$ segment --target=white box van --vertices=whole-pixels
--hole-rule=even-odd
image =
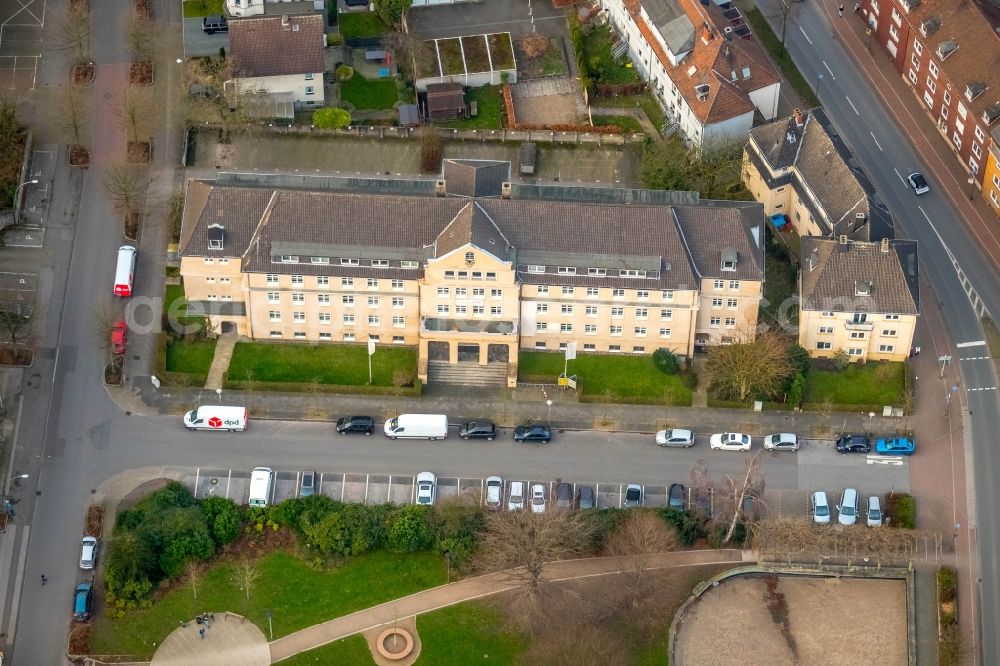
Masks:
[[[135,264],[137,251],[135,247],[131,246],[121,246],[118,251],[115,279],[113,292],[115,296],[128,297],[132,295]]]
[[[387,437],[394,440],[398,438],[423,438],[431,440],[444,439],[448,436],[448,425],[447,416],[442,414],[403,414],[388,420],[384,423],[384,432]]]
[[[185,414],[184,419],[184,425],[190,430],[213,430],[217,431],[226,430],[230,432],[241,431],[247,429],[247,411],[245,407],[210,405],[203,405]]]
[[[268,506],[272,500],[275,478],[275,474],[270,468],[262,467],[256,467],[251,474],[248,504],[251,508],[264,507]]]

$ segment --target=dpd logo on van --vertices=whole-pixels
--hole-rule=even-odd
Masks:
[[[222,419],[216,416],[214,416],[209,418],[207,422],[210,427],[214,428],[218,428],[222,427],[223,423]]]

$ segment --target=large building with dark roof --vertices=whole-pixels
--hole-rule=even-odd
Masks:
[[[504,163],[459,160],[446,166],[439,181],[404,181],[325,178],[289,180],[297,186],[252,186],[200,179],[189,180],[179,250],[187,300],[209,313],[214,329],[260,339],[417,345],[419,379],[434,381],[434,365],[473,363],[504,367],[508,385],[515,383],[518,349],[558,350],[573,342],[581,352],[648,354],[663,346],[685,356],[706,345],[724,343],[756,326],[764,273],[762,206],[746,202],[698,202],[696,196],[673,196],[684,204],[606,202],[608,192],[583,188],[524,188],[497,180],[510,167]],[[621,189],[611,199],[638,200],[659,198]]]

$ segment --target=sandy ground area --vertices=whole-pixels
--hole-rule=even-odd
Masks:
[[[779,577],[772,593],[762,577],[741,577],[729,580],[704,594],[698,602],[689,608],[676,637],[676,665],[683,666],[710,664],[714,666],[757,664],[837,665],[854,666],[873,663],[885,666],[905,665],[907,661],[906,590],[905,581],[792,577]],[[774,600],[783,594],[787,612]]]

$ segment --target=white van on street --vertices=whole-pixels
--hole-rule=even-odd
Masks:
[[[265,467],[258,467],[253,469],[251,474],[248,503],[251,508],[259,508],[268,506],[272,502],[275,479],[275,474],[272,469]]]
[[[398,438],[409,438],[434,440],[448,438],[448,423],[447,416],[442,414],[403,414],[384,422],[384,432],[387,437],[394,440]]]
[[[135,247],[126,245],[119,248],[117,256],[116,271],[113,291],[114,295],[122,297],[128,297],[132,296],[135,264],[137,251]]]
[[[212,430],[217,431],[226,430],[230,432],[243,431],[247,428],[248,413],[246,407],[212,405],[203,405],[187,413],[183,416],[184,425],[190,430]]]

